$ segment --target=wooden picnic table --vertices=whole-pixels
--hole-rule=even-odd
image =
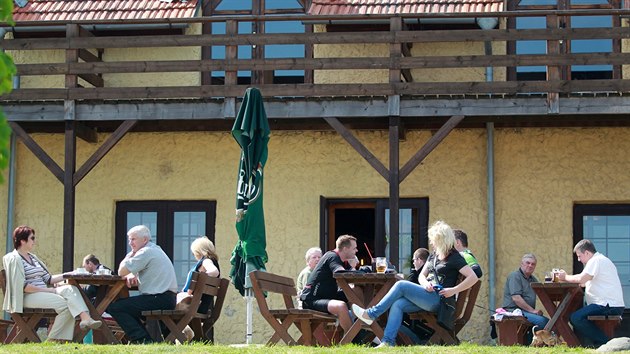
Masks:
[[[101,344],[120,344],[120,342],[114,335],[111,329],[103,319],[102,315],[113,301],[120,297],[125,297],[129,296],[125,278],[117,275],[105,275],[68,273],[63,276],[66,281],[67,279],[68,284],[76,286],[79,290],[86,304],[93,319],[102,321],[102,326],[98,329],[93,331],[94,337],[94,343]],[[94,285],[99,287],[94,305],[86,294],[84,288],[80,285]],[[83,330],[79,329],[75,331],[75,341],[80,341],[86,335],[88,330]]]
[[[343,291],[350,303],[355,304],[365,309],[375,305],[382,299],[396,282],[401,279],[397,274],[391,273],[374,273],[352,272],[333,273],[333,275],[339,286]],[[363,322],[358,319],[341,339],[340,344],[345,344],[350,343],[358,333],[361,328]],[[384,334],[383,329],[376,319],[370,326],[373,332],[378,338],[382,338]]]
[[[570,314],[582,307],[583,299],[583,291],[579,284],[563,282],[536,282],[531,284],[532,288],[551,317],[551,319],[545,327],[546,330],[554,330],[558,335],[562,337],[569,346],[580,346],[579,340],[569,325],[569,320]]]

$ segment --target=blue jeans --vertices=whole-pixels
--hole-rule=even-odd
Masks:
[[[396,342],[396,337],[403,320],[403,313],[422,311],[437,312],[440,300],[438,292],[428,292],[421,285],[407,281],[398,281],[390,290],[380,302],[373,307],[367,309],[367,313],[370,318],[375,319],[384,313],[389,310],[387,322],[384,332],[384,337],[380,340],[394,346]]]
[[[589,345],[599,346],[605,344],[610,338],[607,337],[602,330],[586,317],[593,315],[622,315],[625,307],[611,307],[593,304],[585,306],[570,315],[570,321],[576,334],[584,346],[591,346]],[[592,343],[588,343],[590,339]]]
[[[524,317],[535,326],[537,326],[536,330],[539,330],[544,329],[549,320],[549,319],[541,315],[539,315],[532,313],[524,311],[522,311]]]

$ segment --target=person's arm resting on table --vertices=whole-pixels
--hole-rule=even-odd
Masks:
[[[542,310],[538,310],[532,307],[523,299],[521,295],[516,294],[511,296],[511,297],[514,302],[521,310],[539,315],[543,314]]]
[[[565,271],[561,270],[558,274],[559,280],[562,282],[579,283],[577,284],[583,285],[588,281],[592,280],[593,276],[587,273],[583,272],[579,274],[571,275],[567,275]]]

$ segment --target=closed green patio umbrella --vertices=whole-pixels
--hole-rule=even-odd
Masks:
[[[261,269],[265,271],[265,264],[268,259],[266,248],[266,237],[263,204],[263,171],[268,155],[267,145],[270,131],[260,91],[255,88],[247,88],[243,100],[232,129],[232,134],[241,148],[241,154],[237,182],[236,205],[236,227],[238,238],[230,260],[232,267],[230,273],[231,280],[240,293],[248,298],[248,323],[247,342],[251,342],[251,282],[248,275],[252,271]]]

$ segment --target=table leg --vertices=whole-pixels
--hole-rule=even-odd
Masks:
[[[558,335],[560,335],[569,346],[579,346],[580,344],[579,340],[569,325],[568,311],[574,306],[569,307],[576,294],[580,289],[568,292],[557,307],[554,306],[552,301],[548,298],[546,299],[552,306],[545,305],[548,311],[551,308],[556,308],[551,319],[545,327],[546,330],[556,329]]]
[[[94,306],[79,283],[72,279],[68,279],[68,283],[77,287],[84,300],[85,303],[88,308],[91,317],[96,320],[100,320],[102,324],[100,328],[96,330],[93,330],[94,339],[94,343],[103,344],[119,344],[120,342],[116,339],[108,325],[106,324],[101,315],[114,298],[115,298],[125,284],[124,282],[118,282],[112,286],[108,286],[107,294],[104,300],[100,302],[97,310]],[[81,330],[77,325],[75,328],[75,335],[73,340],[80,343],[89,330]]]

